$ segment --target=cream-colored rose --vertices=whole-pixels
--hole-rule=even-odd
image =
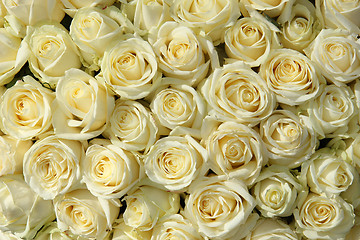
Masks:
[[[150,94],[153,90],[157,88],[161,80],[161,74],[158,70],[158,64],[153,50],[150,44],[146,41],[138,37],[132,37],[122,41],[110,49],[106,50],[101,64],[101,70],[106,82],[114,92],[124,99],[140,99]]]
[[[54,199],[57,195],[66,193],[79,185],[80,177],[81,176],[79,163],[81,158],[85,155],[84,147],[79,141],[67,140],[58,138],[55,136],[51,135],[34,143],[30,149],[26,153],[24,157],[23,172],[25,180],[33,190],[45,199]]]
[[[120,209],[120,203],[119,201],[97,198],[91,194],[88,190],[82,189],[78,189],[59,196],[54,199],[54,204],[58,227],[62,231],[70,230],[71,233],[87,239],[93,239],[100,240],[107,239],[109,233],[112,228],[112,225],[114,221],[118,216]]]
[[[319,138],[338,136],[340,135],[343,136],[351,133],[351,125],[350,123],[353,119],[357,121],[358,110],[355,104],[354,95],[350,87],[346,86],[338,87],[332,84],[326,86],[318,97],[300,107],[302,109],[307,112],[310,121],[312,125],[314,130],[319,134]]]
[[[277,101],[291,106],[295,105],[299,105],[316,97],[322,92],[322,89],[326,82],[319,70],[313,62],[305,56],[297,51],[289,49],[277,49],[272,51],[264,63],[260,67],[259,74],[267,83],[270,90],[275,93]]]
[[[154,182],[162,185],[167,189],[171,191],[176,191],[183,190],[190,185],[193,180],[197,178],[197,176],[205,174],[204,164],[208,161],[208,156],[206,150],[194,139],[188,135],[183,137],[177,136],[168,136],[160,139],[151,147],[149,152],[144,157],[144,163],[145,171],[150,180]]]
[[[314,6],[312,3],[306,0],[297,0],[291,8],[289,8],[281,14],[277,20],[282,26],[282,31],[280,37],[281,42],[284,47],[294,49],[300,52],[310,44],[321,30],[323,27],[322,18],[318,15]]]
[[[114,4],[116,0],[60,0],[63,4],[65,8],[64,11],[73,18],[75,14],[76,14],[77,10],[82,8],[93,7],[106,8]]]
[[[255,125],[270,115],[276,106],[275,96],[268,88],[265,81],[255,72],[248,66],[241,62],[235,62],[231,64],[227,64],[220,68],[216,68],[214,72],[205,80],[203,82],[199,89],[208,104],[209,111],[209,115],[214,117],[222,121],[234,121],[246,124]]]
[[[323,29],[309,46],[304,51],[308,57],[318,65],[321,70],[321,73],[330,81],[339,87],[360,77],[360,44],[356,37],[349,32],[341,29]]]
[[[21,174],[23,169],[23,161],[24,155],[29,148],[33,145],[31,140],[26,140],[24,141],[16,139],[8,135],[0,136],[0,176],[11,174]]]
[[[173,239],[194,240],[199,240],[204,239],[197,231],[189,221],[179,214],[174,214],[165,217],[158,221],[153,230],[151,240],[164,240]]]
[[[54,221],[43,226],[39,232],[36,235],[34,239],[37,240],[85,240],[88,238],[84,238],[79,236],[73,236],[70,232],[66,231],[67,232],[62,232],[57,226],[57,222]]]
[[[115,103],[115,107],[109,121],[109,125],[103,134],[111,140],[115,144],[120,146],[125,149],[132,151],[143,151],[147,152],[148,150],[155,142],[159,137],[158,127],[156,123],[153,115],[148,108],[147,108],[139,102],[131,100],[127,100],[117,99]]]
[[[2,117],[1,120],[1,128],[3,132],[12,136],[13,137],[24,140],[33,138],[51,129],[52,112],[51,105],[56,95],[50,90],[44,87],[33,78],[29,76],[25,76],[22,81],[17,81],[14,86],[6,90],[1,99],[0,108]]]
[[[207,76],[210,68],[212,69],[219,65],[217,53],[211,41],[196,32],[184,24],[169,21],[161,25],[157,32],[153,33],[149,38],[149,40],[152,44],[159,63],[159,67],[165,76],[177,78],[170,83],[180,84],[195,85]]]
[[[263,63],[270,53],[271,49],[276,49],[281,47],[276,33],[281,31],[260,14],[257,13],[250,17],[245,17],[237,20],[235,24],[226,30],[224,34],[225,46],[225,50],[228,57],[227,62],[233,62],[239,60],[243,61],[252,67],[256,67]]]
[[[7,32],[4,28],[0,28],[0,49],[1,53],[0,58],[0,86],[4,85],[10,82],[23,66],[27,60],[29,56],[29,52],[25,44],[21,40],[20,38],[14,36]],[[1,19],[1,13],[0,16]]]
[[[346,146],[345,151],[347,155],[350,160],[352,165],[356,167],[358,169],[360,169],[360,134],[355,134],[357,135],[353,138],[349,138],[345,140]]]
[[[8,175],[0,177],[0,231],[10,231],[18,237],[26,239],[33,239],[33,237],[40,228],[46,223],[55,219],[54,208],[52,202],[48,200],[44,200],[34,192],[32,190],[24,181],[21,173],[16,175]]]
[[[307,184],[312,192],[320,194],[324,193],[328,196],[340,195],[347,201],[346,195],[352,195],[352,197],[359,199],[360,197],[360,192],[359,188],[360,184],[359,175],[354,166],[338,157],[335,152],[327,148],[319,149],[315,154],[313,154],[309,161],[304,162],[301,167],[301,173],[300,177],[301,181]]]
[[[125,197],[126,203],[127,206],[123,215],[124,220],[125,224],[129,226],[137,229],[143,231],[148,231],[152,229],[159,219],[160,219],[164,216],[174,214],[178,212],[180,207],[180,198],[178,193],[167,192],[154,187],[146,186],[141,186],[133,192]]]
[[[300,239],[297,235],[294,230],[290,228],[291,227],[282,221],[282,220],[274,218],[273,219],[267,218],[259,218],[254,228],[251,232],[252,233],[248,234],[244,240],[267,240],[271,239],[284,240],[296,240]]]
[[[147,32],[156,28],[160,27],[163,23],[167,21],[171,21],[172,19],[170,15],[170,9],[171,3],[165,0],[137,0],[133,2],[135,2],[136,6],[134,14],[134,26],[138,28]]]
[[[154,96],[151,101],[150,107],[155,116],[161,124],[166,127],[171,129],[180,128],[184,128],[194,130],[199,130],[202,125],[202,121],[206,114],[206,107],[205,102],[202,97],[195,89],[190,86],[186,85],[170,85],[172,86],[159,88],[155,93],[154,91]]]
[[[325,24],[326,28],[331,28],[335,29],[339,28],[348,30],[350,32],[358,34],[360,33],[360,2],[357,0],[352,0],[348,1],[344,0],[316,0],[315,5],[317,9],[320,13],[324,19]]]
[[[258,215],[252,213],[256,203],[252,196],[249,194],[248,190],[241,180],[232,178],[227,180],[226,178],[216,176],[208,178],[200,178],[193,183],[190,187],[185,202],[185,206],[183,214],[197,229],[201,234],[212,239],[241,239],[247,235],[256,223]]]
[[[242,9],[244,15],[247,15],[247,12],[251,12],[254,10],[265,13],[268,17],[274,18],[278,17],[282,12],[287,10],[287,8],[292,8],[290,7],[294,4],[295,0],[245,0],[240,2],[241,6],[245,6]]]
[[[0,239],[5,240],[23,240],[12,233],[13,232],[8,231],[4,232],[0,230]],[[1,1],[0,3],[1,5]]]
[[[346,235],[352,227],[354,223],[354,216],[353,207],[347,203],[340,197],[329,198],[325,196],[309,192],[307,196],[299,201],[298,207],[294,210],[294,214],[296,230],[304,235],[307,239],[344,239]]]
[[[119,223],[114,228],[112,240],[150,240],[152,235],[152,230],[146,231],[142,231],[137,228],[129,227],[131,226],[126,225],[123,218],[121,218],[116,220],[116,223]]]
[[[318,143],[317,136],[312,128],[305,125],[301,118],[305,118],[305,116],[298,116],[288,110],[275,110],[270,117],[260,122],[260,128],[259,126],[260,135],[263,140],[268,151],[269,160],[269,164],[273,164],[285,166],[289,168],[296,168],[303,162],[309,159],[312,153],[314,153]]]
[[[73,68],[80,68],[82,65],[80,60],[79,51],[70,36],[67,30],[60,24],[52,23],[54,24],[42,23],[33,27],[29,27],[24,41],[26,41],[30,50],[29,65],[31,71],[40,81],[48,83],[51,87],[55,87],[60,78],[64,76],[66,70]]]
[[[90,142],[90,146],[87,148],[85,157],[81,161],[81,168],[83,176],[82,180],[93,195],[99,197],[109,199],[116,198],[120,198],[125,195],[130,188],[142,178],[143,170],[138,156],[133,153],[113,144],[109,140],[101,139],[94,139]]]
[[[98,59],[102,58],[105,51],[109,46],[115,45],[125,31],[126,25],[126,17],[122,15],[119,9],[113,6],[103,9],[92,7],[83,7],[77,11],[70,25],[70,35],[74,41],[74,43],[78,46],[85,61],[85,65],[91,69],[98,70],[101,63]]]
[[[239,7],[237,0],[212,0],[208,1],[186,0],[174,0],[171,6],[171,15],[173,19],[178,22],[182,22],[191,27],[196,28],[200,28],[205,31],[206,35],[210,36],[215,46],[223,42],[224,42],[222,33],[224,28],[234,23],[241,15]]]
[[[102,78],[95,78],[79,69],[71,69],[66,71],[65,76],[60,79],[56,88],[56,99],[54,103],[53,121],[52,122],[56,136],[68,139],[83,140],[89,139],[98,136],[104,131],[109,120],[115,104],[114,96],[111,94]]]
[[[237,178],[243,180],[247,185],[251,185],[259,175],[262,167],[264,167],[268,160],[268,154],[259,134],[249,127],[240,123],[230,122],[230,121],[222,123],[210,118],[205,118],[202,131],[203,139],[203,144],[207,149],[209,157],[209,166],[217,175],[225,175],[231,178]]]
[[[291,216],[296,206],[298,199],[299,194],[305,191],[304,187],[300,184],[296,177],[292,175],[288,168],[284,166],[273,165],[263,170],[256,180],[255,185],[252,187],[251,192],[257,203],[257,208],[261,213],[265,217],[284,217]]]

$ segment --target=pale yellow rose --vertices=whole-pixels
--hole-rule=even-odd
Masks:
[[[296,168],[303,162],[309,159],[312,153],[314,153],[318,143],[317,136],[312,128],[307,126],[302,120],[306,116],[298,116],[288,110],[275,110],[270,117],[260,122],[259,132],[261,137],[263,140],[268,151],[269,160],[269,164],[273,164],[285,166],[289,168]]]
[[[271,49],[275,49],[280,48],[280,43],[276,33],[281,31],[260,14],[257,13],[250,17],[245,17],[238,20],[229,28],[224,32],[225,48],[226,53],[229,58],[225,62],[233,62],[239,60],[243,61],[252,67],[256,67],[263,63],[270,53]]]
[[[139,102],[131,100],[123,100],[120,98],[115,101],[115,107],[109,121],[109,125],[103,134],[111,140],[115,144],[120,146],[125,149],[132,151],[142,151],[147,152],[149,149],[159,137],[158,125],[151,111]]]
[[[80,160],[85,154],[84,147],[81,143],[77,141],[61,139],[51,135],[41,140],[38,140],[26,153],[24,157],[23,172],[25,180],[33,190],[45,199],[54,199],[57,195],[65,193],[75,188],[79,185],[81,175],[80,168]]]
[[[33,191],[26,183],[23,178],[22,174],[15,175],[8,175],[0,177],[0,231],[10,231],[20,238],[28,239],[32,239],[38,230],[45,224],[55,219],[54,208],[52,202],[48,200],[44,200]]]
[[[305,188],[301,185],[296,177],[292,175],[290,171],[287,167],[282,166],[273,165],[264,169],[257,178],[254,185],[251,190],[252,195],[255,199],[257,203],[257,208],[261,213],[265,217],[284,217],[291,216],[297,204],[299,194],[305,193]]]
[[[310,1],[306,0],[297,0],[291,8],[289,8],[281,14],[277,20],[282,26],[281,34],[279,37],[283,46],[287,48],[294,49],[301,52],[314,40],[318,33],[322,30],[323,26],[322,19],[317,13],[314,5]]]
[[[94,7],[105,8],[114,4],[116,0],[60,0],[64,6],[65,9],[64,10],[69,16],[74,17],[78,9],[90,7]]]
[[[32,72],[40,81],[48,83],[51,87],[55,87],[60,78],[64,76],[66,70],[73,68],[80,68],[82,65],[80,60],[79,51],[70,36],[67,30],[60,24],[41,23],[33,27],[29,27],[24,41],[26,41],[31,52],[29,59],[29,67]]]
[[[294,105],[299,105],[316,97],[321,93],[326,82],[316,65],[307,57],[297,51],[290,49],[277,49],[272,51],[264,63],[260,67],[259,74],[267,83],[270,90],[275,93],[278,102],[293,106]]]
[[[229,121],[222,123],[210,118],[205,118],[202,131],[203,137],[202,143],[208,152],[209,158],[209,168],[214,171],[218,175],[225,175],[230,178],[237,178],[242,180],[248,185],[252,185],[259,175],[262,168],[268,161],[268,154],[259,134],[249,127],[239,123]]]
[[[125,224],[129,226],[137,229],[143,231],[148,231],[152,229],[159,219],[160,219],[164,216],[174,214],[178,212],[180,207],[180,198],[179,194],[165,191],[157,188],[144,185],[136,189],[131,193],[130,193],[124,198],[127,206],[123,215],[124,220]]]
[[[16,138],[24,140],[33,138],[42,134],[51,129],[52,113],[51,105],[54,101],[55,95],[52,91],[44,87],[37,81],[33,78],[29,76],[25,76],[22,81],[17,81],[13,87],[7,89],[1,98],[0,109],[2,115],[1,122],[1,128],[3,132]]]
[[[180,214],[174,214],[165,217],[158,221],[153,230],[151,240],[164,240],[173,239],[194,240],[199,240],[204,239],[197,231],[189,221]]]
[[[43,226],[39,232],[36,235],[34,239],[37,240],[85,240],[88,238],[84,238],[79,236],[74,236],[69,232],[68,231],[64,232],[60,230],[57,226],[57,222],[54,221]]]
[[[53,106],[54,110],[52,123],[54,128],[55,134],[60,137],[68,139],[83,140],[89,139],[98,136],[104,131],[109,120],[115,104],[114,96],[110,92],[102,78],[95,78],[81,70],[77,69],[71,69],[66,71],[65,76],[60,79],[56,88],[56,99]]]
[[[129,227],[131,226],[126,225],[123,219],[124,218],[121,218],[115,221],[119,224],[114,227],[114,228],[112,240],[151,240],[152,230],[146,231],[142,231],[137,228]]]
[[[213,69],[219,65],[217,53],[211,41],[184,24],[169,21],[161,25],[160,28],[149,36],[149,40],[152,44],[159,63],[159,67],[165,76],[175,78],[175,80],[162,80],[172,83],[179,84],[196,85],[208,75],[209,69]]]
[[[335,29],[338,28],[345,29],[351,32],[358,34],[360,33],[360,2],[357,0],[352,0],[348,1],[344,0],[316,0],[315,5],[317,9],[321,14],[324,19],[325,24],[326,28],[331,28]]]
[[[103,139],[93,139],[86,151],[86,155],[81,161],[82,180],[93,195],[99,197],[109,199],[116,198],[120,198],[126,194],[143,176],[143,170],[138,156],[133,153],[113,144],[109,140]]]
[[[292,8],[290,7],[294,4],[295,0],[242,0],[244,1],[239,1],[242,7],[243,14],[246,16],[247,12],[251,12],[254,10],[265,13],[267,15],[272,18],[275,18],[279,16],[284,10],[285,12],[287,8]]]
[[[70,230],[72,234],[78,235],[87,239],[92,239],[101,240],[108,239],[108,235],[112,228],[112,225],[114,221],[118,216],[120,209],[120,201],[102,199],[94,196],[87,190],[83,189],[78,189],[59,196],[54,199],[54,204],[58,227],[62,231]]]
[[[209,178],[198,178],[190,187],[185,200],[185,206],[183,214],[203,236],[218,240],[223,239],[241,239],[247,235],[253,227],[258,219],[258,215],[252,212],[256,204],[254,198],[249,194],[248,190],[241,180],[232,178],[228,179],[218,176],[214,176]]]
[[[342,29],[323,29],[308,47],[304,51],[309,58],[318,65],[321,70],[321,73],[331,82],[338,86],[343,86],[344,84],[352,82],[360,77],[360,44],[357,38],[352,33]]]
[[[271,92],[262,78],[248,66],[241,62],[235,62],[231,64],[227,64],[220,68],[216,68],[212,74],[206,79],[202,83],[199,87],[199,89],[208,104],[209,114],[222,121],[234,121],[250,125],[252,126],[257,124],[263,119],[269,116],[276,107],[275,95]]]
[[[18,237],[11,232],[10,231],[6,231],[4,232],[0,230],[0,239],[5,240],[20,240],[22,239]],[[1,5],[1,1],[0,3]]]
[[[244,240],[267,240],[271,239],[282,240],[300,240],[295,231],[287,224],[281,220],[280,219],[272,218],[259,218],[254,228],[251,232],[252,233],[248,234]]]
[[[167,189],[171,191],[178,191],[183,190],[190,185],[192,181],[200,175],[204,175],[206,170],[204,166],[208,159],[207,151],[194,139],[188,135],[183,137],[179,136],[168,136],[160,139],[151,147],[149,151],[144,157],[144,163],[145,171],[150,180],[154,182],[162,185]]]
[[[20,70],[26,62],[28,58],[30,53],[27,48],[25,43],[21,41],[21,39],[10,34],[4,28],[0,28],[0,49],[1,53],[0,58],[0,84],[1,86],[9,83]],[[0,17],[1,19],[1,14]]]
[[[300,199],[298,206],[294,211],[295,225],[298,232],[303,234],[307,239],[326,239],[330,240],[335,239],[344,239],[346,234],[348,233],[354,224],[354,216],[353,207],[347,203],[340,197],[329,198],[325,196],[309,192],[308,195]]]
[[[101,72],[106,82],[109,86],[116,94],[120,95],[122,99],[132,99],[130,100],[140,99],[147,96],[160,84],[161,78],[161,74],[158,70],[158,63],[154,52],[150,44],[146,41],[138,37],[131,37],[120,42],[110,49],[106,50],[101,65]]]
[[[33,145],[31,140],[24,140],[26,141],[19,140],[8,135],[0,136],[0,176],[11,174],[21,174],[23,169],[23,161],[24,155],[29,148]]]
[[[171,6],[171,15],[174,20],[181,23],[185,23],[185,25],[190,26],[194,28],[200,28],[204,31],[206,35],[210,36],[215,46],[225,41],[223,39],[222,34],[221,34],[224,28],[234,23],[241,15],[239,7],[238,0],[211,0],[207,1],[185,0],[174,0]]]

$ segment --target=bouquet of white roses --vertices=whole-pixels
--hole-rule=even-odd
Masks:
[[[133,239],[218,239],[225,240],[276,239],[360,239],[360,231],[360,5],[360,1],[316,0],[206,0],[0,0],[0,207],[0,239],[85,239],[108,240]]]

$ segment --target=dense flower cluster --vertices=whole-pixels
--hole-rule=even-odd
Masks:
[[[277,239],[360,239],[360,39],[360,1],[320,0],[202,0],[0,0],[0,239],[120,240],[129,239],[143,240],[188,239],[232,240]]]

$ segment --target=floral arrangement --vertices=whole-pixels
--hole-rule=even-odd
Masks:
[[[360,81],[360,1],[333,0],[103,0],[1,0],[0,5],[0,193],[0,239],[78,239],[114,240],[127,239],[219,239],[223,240],[278,239],[360,239]]]

